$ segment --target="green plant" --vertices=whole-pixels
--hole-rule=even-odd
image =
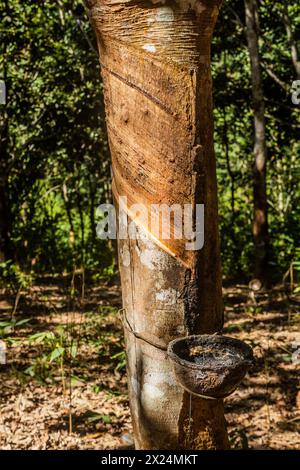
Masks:
[[[117,363],[116,368],[115,366],[115,371],[120,371],[126,368],[126,356],[125,351],[122,351],[110,357],[110,359],[116,361]]]
[[[263,308],[261,306],[257,305],[250,305],[252,306],[247,306],[245,307],[245,311],[246,313],[250,313],[252,315],[257,315],[263,313]]]
[[[44,348],[42,354],[34,358],[32,364],[24,372],[32,377],[44,380],[47,378],[50,379],[54,372],[59,368],[64,389],[65,387],[65,372],[64,370],[66,361],[71,362],[77,357],[78,347],[78,342],[69,336],[67,329],[63,326],[60,326],[53,331],[45,331],[36,333],[29,336],[27,340],[30,345],[40,345]]]
[[[15,294],[15,299],[14,304],[11,315],[12,319],[15,314],[17,310],[22,291],[26,291],[30,289],[33,281],[33,277],[32,273],[28,274],[23,271],[22,270],[19,265],[14,263],[10,260],[0,263],[0,286],[2,285],[6,290],[11,291]]]
[[[100,421],[104,424],[109,424],[111,423],[111,419],[110,416],[97,413],[90,413],[90,414],[87,419],[88,422],[90,423]]]
[[[21,289],[27,290],[31,287],[33,280],[33,273],[26,273],[21,269],[19,265],[10,260],[0,263],[0,284],[7,289],[12,290],[15,294]]]
[[[0,324],[0,338],[3,338],[10,334],[14,332],[16,327],[19,327],[28,323],[32,319],[28,318],[30,319],[23,319],[18,321],[14,319],[13,320],[5,321],[1,321]]]
[[[240,429],[233,429],[229,434],[229,439],[231,447],[232,448],[238,450],[245,450],[249,448],[247,435],[246,434],[244,430]]]

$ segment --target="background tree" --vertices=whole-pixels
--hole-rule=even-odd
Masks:
[[[267,182],[267,151],[266,132],[265,109],[264,95],[261,72],[259,45],[259,15],[256,0],[245,0],[246,34],[251,66],[251,75],[253,104],[254,124],[254,153],[253,176],[253,192],[254,208],[253,227],[255,266],[253,275],[265,283],[267,280],[267,270],[269,246],[268,223]]]
[[[295,73],[298,79],[300,79],[300,66],[299,53],[297,41],[295,37],[291,18],[290,17],[289,10],[289,6],[286,0],[284,0],[283,3],[283,20],[291,50],[291,55],[292,61],[295,71]]]
[[[251,192],[253,181],[253,153],[253,149],[251,74],[247,40],[244,2],[237,0],[223,3],[222,18],[217,24],[213,45],[213,69],[214,83],[217,171],[219,186],[223,273],[234,277],[237,273],[254,273],[254,246],[251,233],[253,200]],[[296,106],[292,105],[290,90],[294,74],[289,44],[282,18],[282,6],[278,3],[266,1],[259,4],[260,20],[260,52],[261,72],[264,91],[266,130],[266,137],[268,144],[268,172],[266,179],[268,206],[270,252],[268,264],[271,268],[271,280],[279,280],[295,253],[295,247],[299,245],[299,211],[298,207],[299,195],[299,141],[297,137],[299,130],[299,114]],[[291,3],[289,7],[295,38],[299,37],[299,7]],[[234,191],[232,191],[232,178],[234,178]],[[228,160],[230,164],[230,173],[228,169]],[[231,207],[234,199],[234,211]]]

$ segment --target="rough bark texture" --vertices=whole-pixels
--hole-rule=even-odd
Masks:
[[[254,124],[255,134],[254,157],[253,182],[254,186],[254,208],[253,231],[255,250],[255,277],[265,283],[267,279],[268,247],[269,240],[268,233],[268,208],[267,203],[266,180],[267,153],[266,140],[265,106],[259,54],[258,35],[259,28],[258,21],[258,13],[256,0],[245,0],[246,28],[246,32],[251,65],[252,92],[253,100]]]
[[[185,248],[185,240],[162,240],[159,236],[149,240],[119,240],[119,256],[124,306],[131,329],[147,340],[138,339],[129,329],[125,329],[128,364],[129,390],[136,449],[205,449],[228,448],[228,443],[222,401],[210,401],[192,396],[190,417],[190,397],[175,381],[173,370],[164,350],[172,339],[192,333],[212,333],[222,328],[223,318],[218,230],[216,173],[213,147],[212,86],[210,71],[210,49],[211,37],[220,6],[220,0],[184,1],[95,0],[89,2],[90,14],[97,34],[104,87],[107,122],[113,170],[113,190],[115,201],[120,196],[127,196],[129,205],[136,203],[151,204],[205,204],[205,243],[202,251],[188,252]],[[149,228],[137,217],[140,234]]]

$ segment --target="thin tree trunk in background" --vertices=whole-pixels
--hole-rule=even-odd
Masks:
[[[91,249],[95,246],[97,237],[96,230],[95,213],[96,207],[96,189],[91,179],[90,179],[89,183],[90,195],[90,217],[91,237]]]
[[[230,157],[229,149],[228,128],[226,116],[226,109],[224,109],[224,114],[223,118],[224,122],[223,134],[225,151],[226,161],[227,170],[230,178],[231,196],[231,220],[232,224],[233,224],[235,217],[235,177],[234,173],[231,168]],[[234,233],[234,229],[232,234],[233,235]]]
[[[265,113],[265,106],[260,61],[258,37],[259,28],[258,19],[258,10],[256,0],[245,0],[246,31],[251,67],[252,90],[253,104],[255,138],[254,151],[254,169],[253,173],[254,193],[254,208],[253,231],[255,254],[255,262],[254,275],[264,283],[267,281],[268,247],[269,243],[268,230],[268,214],[266,185],[267,157],[266,136]]]
[[[68,189],[66,184],[64,183],[62,188],[62,192],[67,216],[70,228],[69,235],[69,239],[70,245],[73,249],[74,248],[75,238],[75,230],[72,215],[71,209],[71,205],[68,194]]]
[[[227,117],[226,106],[223,110],[223,123],[224,121],[223,130],[223,139],[225,150],[226,163],[228,174],[230,178],[231,188],[231,213],[232,235],[234,239],[234,228],[233,226],[235,218],[235,175],[231,167],[230,156],[230,147],[228,135],[228,128]],[[227,84],[227,62],[226,51],[224,54],[224,68],[226,80],[226,86]]]
[[[83,268],[85,261],[85,231],[84,220],[84,216],[79,187],[76,194],[77,198],[77,204],[79,215],[80,221],[81,241],[81,262]]]
[[[9,247],[8,249],[9,241],[8,212],[7,189],[7,175],[6,171],[7,153],[8,125],[7,127],[6,117],[2,130],[1,134],[0,147],[0,261],[3,261],[9,258]]]
[[[10,215],[9,202],[7,198],[8,192],[7,178],[1,167],[1,160],[0,162],[0,223],[0,262],[7,260],[12,259],[12,253],[10,245]],[[0,154],[2,151],[2,143],[0,146]]]
[[[192,204],[201,203],[205,205],[205,241],[203,250],[191,252],[185,249],[184,240],[140,239],[119,239],[119,256],[124,308],[132,330],[148,340],[142,340],[125,328],[130,403],[136,449],[222,449],[228,447],[222,400],[205,400],[188,394],[177,383],[165,350],[170,340],[187,334],[212,333],[221,330],[223,323],[218,225],[216,171],[213,145],[212,84],[210,69],[210,51],[211,37],[221,2],[217,0],[202,0],[170,2],[166,5],[156,1],[120,0],[89,0],[90,15],[97,34],[105,96],[106,115],[113,170],[113,193],[117,203],[119,196],[126,196],[129,207],[136,203],[141,203],[150,209],[151,204]],[[141,234],[148,233],[140,221],[136,224]]]
[[[1,127],[0,136],[0,261],[8,260],[13,258],[10,241],[11,231],[11,210],[8,195],[8,172],[7,168],[8,162],[8,151],[9,125],[8,116],[5,107],[7,105],[2,105],[4,108],[3,114],[0,123]],[[3,58],[4,62],[3,69],[3,77],[0,77],[4,80],[6,87],[6,100],[8,101],[7,65],[6,49],[7,44],[4,44]],[[7,0],[5,3],[6,14],[9,13]]]
[[[297,42],[295,38],[290,18],[288,10],[288,3],[284,0],[283,5],[284,10],[283,15],[283,20],[285,27],[288,39],[291,49],[291,53],[292,61],[295,71],[297,78],[300,79],[300,67],[299,52]]]

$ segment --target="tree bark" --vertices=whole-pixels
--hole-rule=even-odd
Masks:
[[[285,27],[288,39],[291,49],[291,55],[292,61],[295,71],[297,78],[300,79],[300,67],[299,52],[297,42],[295,38],[288,9],[288,5],[286,1],[287,0],[284,0],[283,5],[283,20]]]
[[[96,233],[95,211],[96,203],[96,188],[93,183],[92,178],[91,178],[89,182],[90,211],[90,217],[91,237],[91,250],[95,245],[97,236]]]
[[[8,238],[7,215],[6,185],[5,157],[6,151],[5,152],[6,146],[6,142],[7,136],[1,135],[0,146],[0,262],[4,261],[7,257],[6,254],[7,250]]]
[[[8,154],[7,150],[8,144],[8,118],[5,112],[5,114],[2,123],[2,127],[0,135],[0,262],[13,259],[13,252],[12,252],[10,239],[11,235],[11,211],[9,198],[8,175]]]
[[[225,449],[228,445],[222,400],[206,400],[195,396],[191,397],[177,383],[165,350],[170,340],[188,334],[217,332],[222,328],[223,315],[218,227],[216,171],[213,144],[212,87],[210,68],[210,50],[211,38],[219,10],[221,0],[179,0],[175,2],[132,0],[89,0],[91,19],[97,34],[104,88],[106,116],[112,161],[114,199],[118,202],[119,196],[127,196],[128,207],[139,202],[150,208],[151,204],[204,204],[205,208],[204,249],[197,251],[185,250],[185,240],[165,239],[153,236],[147,239],[119,239],[119,257],[124,307],[130,327],[125,328],[130,402],[136,449]],[[140,235],[149,235],[148,227],[137,217],[137,225]],[[128,212],[129,222],[133,215]]]
[[[0,120],[1,129],[0,136],[0,262],[3,261],[12,259],[13,257],[10,240],[11,234],[11,210],[9,198],[8,183],[8,151],[9,129],[9,119],[5,103],[4,107],[4,111]],[[7,65],[7,43],[4,41],[3,48],[3,80],[6,86],[6,100],[8,103],[8,96]],[[6,15],[9,15],[8,1],[5,1],[5,11]]]
[[[261,73],[259,46],[258,42],[259,38],[258,10],[256,0],[245,0],[246,29],[246,33],[251,66],[252,93],[253,103],[255,140],[254,149],[254,170],[253,168],[254,202],[253,235],[254,239],[255,255],[255,264],[254,271],[255,277],[262,281],[263,285],[267,280],[268,248],[269,243],[268,228],[268,210],[266,184],[267,160],[266,134],[265,113],[265,107],[263,87]]]

